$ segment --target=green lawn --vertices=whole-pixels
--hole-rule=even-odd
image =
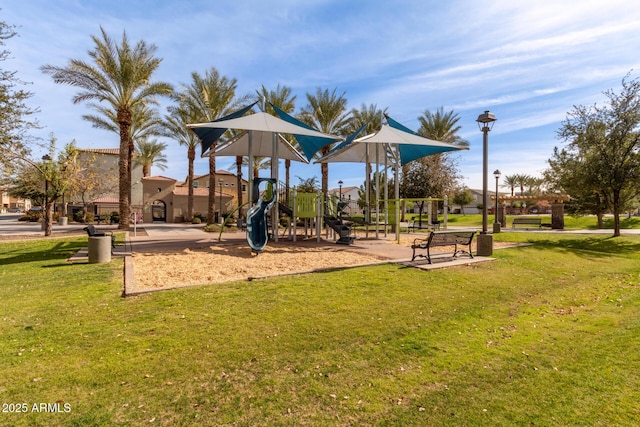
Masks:
[[[309,425],[488,426],[539,425],[634,425],[640,417],[640,238],[521,232],[496,234],[495,239],[530,242],[535,245],[495,251],[496,261],[426,272],[393,264],[325,273],[189,288],[122,299],[122,260],[103,265],[67,264],[64,260],[87,240],[80,238],[0,243],[0,299],[3,307],[0,326],[0,392],[3,404],[0,424],[22,426],[188,425],[289,426]],[[27,413],[14,413],[25,405]]]

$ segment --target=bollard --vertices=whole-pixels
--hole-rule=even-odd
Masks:
[[[106,263],[111,261],[111,236],[96,236],[92,237],[89,237],[88,248],[88,263]]]

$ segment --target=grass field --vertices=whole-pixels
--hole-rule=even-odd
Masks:
[[[0,299],[3,307],[0,326],[0,394],[2,401],[1,425],[32,426],[194,425],[213,426],[440,425],[461,426],[563,425],[616,426],[635,425],[640,415],[640,238],[522,232],[497,234],[495,239],[528,242],[534,245],[495,251],[496,261],[428,272],[391,264],[331,272],[168,291],[122,299],[122,261],[117,259],[109,264],[68,264],[64,260],[86,242],[86,238],[11,242],[0,242]]]

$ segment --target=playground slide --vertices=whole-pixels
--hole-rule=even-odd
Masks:
[[[247,211],[247,241],[251,249],[257,253],[263,250],[267,243],[269,235],[268,228],[267,213],[271,210],[277,199],[276,180],[269,178],[257,178],[254,182],[254,194],[259,194],[256,204]],[[267,182],[267,189],[260,194],[259,191],[259,184],[263,182]]]

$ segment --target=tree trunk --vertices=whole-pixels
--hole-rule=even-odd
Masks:
[[[125,230],[129,229],[130,212],[131,178],[129,164],[129,149],[130,139],[129,135],[131,122],[131,112],[126,109],[119,109],[117,113],[117,119],[120,129],[119,165],[119,224],[118,229]]]
[[[51,200],[47,197],[45,200],[45,210],[43,219],[44,223],[44,236],[51,236],[52,232],[53,207],[53,200]]]
[[[614,225],[614,232],[613,237],[617,237],[620,236],[620,195],[618,191],[614,191],[613,196],[613,204],[612,209],[613,207]]]
[[[209,192],[208,209],[207,224],[215,224],[215,213],[216,209],[215,200],[216,176],[216,163],[215,156],[210,155],[209,158]],[[210,151],[214,149],[213,145]]]

